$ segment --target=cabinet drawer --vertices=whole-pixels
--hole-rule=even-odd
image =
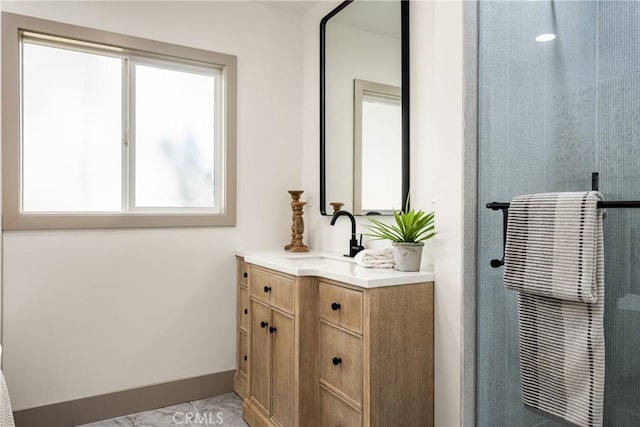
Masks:
[[[246,288],[241,287],[239,290],[239,300],[238,304],[239,314],[239,325],[238,325],[241,330],[247,331],[249,315],[249,294]]]
[[[360,412],[354,409],[345,403],[332,393],[324,388],[320,387],[319,412],[319,425],[323,427],[353,427],[362,426],[362,416]],[[402,420],[399,420],[399,426]]]
[[[320,317],[351,330],[362,334],[362,307],[363,293],[338,286],[321,281],[319,284],[319,313]]]
[[[248,347],[248,337],[246,333],[240,332],[239,337],[239,341],[238,356],[239,362],[238,371],[246,377],[248,370],[248,354],[249,356]]]
[[[238,259],[238,284],[242,286],[247,286],[248,280],[249,271],[248,264],[243,261],[242,259]]]
[[[362,402],[362,339],[358,336],[343,331],[324,322],[320,322],[320,381],[330,385],[350,398],[360,406]]]
[[[294,307],[294,279],[276,274],[268,271],[252,267],[250,270],[251,277],[250,282],[250,288],[251,296],[257,299],[267,303],[272,306],[292,314]]]

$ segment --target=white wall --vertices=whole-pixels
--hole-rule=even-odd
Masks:
[[[412,183],[415,204],[436,212],[436,227],[439,234],[430,242],[436,279],[435,296],[435,401],[437,426],[461,426],[462,388],[462,323],[463,209],[464,79],[464,14],[463,3],[459,1],[424,2],[412,2],[413,47],[412,52]]]
[[[290,198],[286,190],[301,187],[301,83],[302,69],[301,16],[253,2],[59,2],[2,2],[2,10],[237,55],[238,59],[238,215],[236,228],[9,232],[3,234],[3,366],[16,410],[234,369],[235,335],[235,249],[267,248],[286,243],[290,238]]]
[[[422,268],[433,266],[436,278],[435,298],[435,426],[461,426],[461,383],[462,357],[461,350],[462,320],[461,293],[462,286],[463,132],[463,44],[464,24],[463,3],[459,1],[411,1],[411,135],[412,175],[411,180],[412,202],[414,206],[436,212],[436,226],[439,234],[427,246]],[[305,188],[312,189],[309,193],[313,205],[307,218],[312,228],[311,241],[314,247],[329,250],[346,250],[348,235],[348,221],[329,228],[329,217],[320,217],[317,205],[319,180],[318,161],[318,62],[317,47],[319,43],[318,25],[321,18],[340,2],[321,2],[304,16],[304,87],[304,121],[303,182]],[[363,219],[359,224],[358,233],[362,230]]]

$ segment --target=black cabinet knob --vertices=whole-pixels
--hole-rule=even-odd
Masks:
[[[269,328],[269,332],[271,333],[275,333],[277,330],[277,328],[272,326],[270,327]]]
[[[260,324],[261,328],[266,328],[268,325],[268,323],[264,321],[263,320]]]
[[[340,309],[341,307],[340,303],[335,303],[335,302],[331,304],[331,307],[333,311],[336,311]]]
[[[247,361],[248,360],[247,355],[244,355],[243,359],[244,357],[244,361]]]
[[[340,364],[341,364],[342,361],[340,357],[333,357],[332,362],[334,366],[336,366]]]
[[[248,314],[248,310],[246,307],[244,310],[244,314],[247,315]]]
[[[244,278],[247,278],[248,277],[248,273],[246,272],[244,272],[243,275]]]
[[[271,292],[271,287],[269,286],[264,286],[264,292],[266,293]]]

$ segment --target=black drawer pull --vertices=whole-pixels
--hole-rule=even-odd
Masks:
[[[248,314],[248,310],[246,307],[244,310],[244,314],[247,315]]]
[[[248,277],[248,273],[246,272],[244,272],[243,275],[244,278],[247,278]]]
[[[264,292],[266,293],[271,292],[271,287],[269,286],[264,286]]]
[[[277,328],[272,326],[270,327],[269,328],[269,332],[271,333],[275,333],[277,330]]]
[[[264,321],[263,320],[260,324],[261,328],[266,328],[268,325],[268,323]]]
[[[341,307],[340,303],[335,303],[335,302],[331,304],[331,307],[333,311],[336,311],[340,309]]]
[[[334,366],[336,366],[342,363],[342,362],[341,358],[337,357],[333,357],[332,362]]]
[[[244,361],[247,361],[248,360],[247,355],[244,355]]]

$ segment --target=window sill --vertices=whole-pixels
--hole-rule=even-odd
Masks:
[[[49,214],[29,214],[7,215],[3,217],[2,226],[3,230],[41,230],[50,229],[54,230],[67,229],[99,229],[132,228],[156,228],[179,227],[204,227],[235,226],[235,213],[228,212],[224,214],[136,214],[129,213],[117,214]]]

